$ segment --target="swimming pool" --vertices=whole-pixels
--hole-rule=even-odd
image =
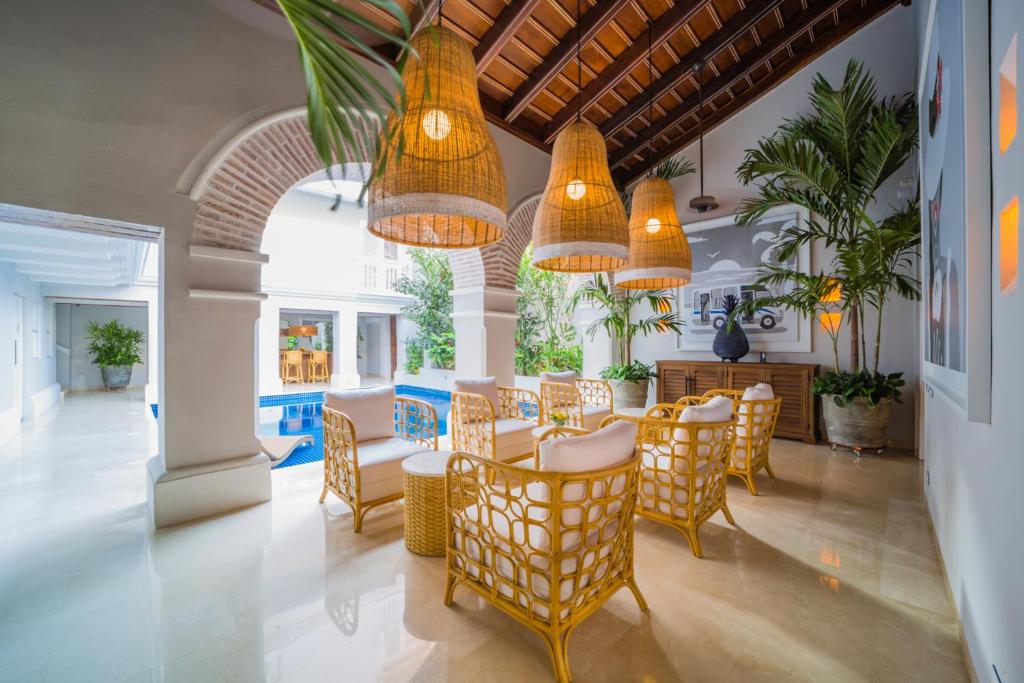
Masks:
[[[323,391],[309,393],[260,397],[259,423],[259,433],[266,435],[310,435],[314,441],[312,445],[298,447],[286,461],[279,465],[278,469],[291,466],[323,461],[323,426],[322,417]],[[420,399],[432,405],[437,413],[439,435],[447,434],[447,419],[450,408],[450,392],[428,389],[407,385],[396,385],[396,395]]]
[[[265,435],[310,435],[315,442],[311,445],[298,447],[278,468],[323,461],[323,433],[322,408],[324,391],[292,394],[261,396],[259,400],[259,422],[258,433]],[[446,435],[451,396],[450,392],[407,385],[396,385],[396,395],[420,399],[432,405],[437,413],[438,436]],[[151,404],[154,417],[158,414],[157,404]]]

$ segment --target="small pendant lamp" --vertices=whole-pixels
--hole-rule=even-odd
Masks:
[[[582,273],[603,272],[616,269],[625,263],[628,255],[629,236],[628,223],[623,203],[611,179],[605,141],[596,127],[582,118],[578,109],[576,120],[559,133],[554,142],[550,175],[533,223],[533,265],[541,270]],[[579,26],[580,8],[577,0],[577,88],[581,92],[580,30]]]
[[[479,97],[474,60],[469,45],[439,21],[439,25],[426,27],[410,39],[412,50],[402,76],[409,103],[399,122],[390,116],[383,131],[387,134],[384,172],[369,185],[368,228],[371,233],[389,242],[433,248],[468,248],[485,246],[501,240],[507,221],[507,185],[502,163],[494,140],[486,124]]]
[[[629,224],[629,262],[615,273],[615,286],[626,289],[667,289],[688,284],[691,278],[692,260],[690,248],[676,211],[674,193],[668,180],[655,176],[652,171],[633,191]],[[650,89],[648,122],[653,122],[653,72],[651,27],[648,23],[648,64]],[[653,139],[649,151],[653,157]]]

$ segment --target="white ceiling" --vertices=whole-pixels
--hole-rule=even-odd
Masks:
[[[16,271],[36,282],[101,286],[127,286],[148,278],[143,275],[150,252],[155,255],[155,245],[141,241],[107,237],[83,232],[50,229],[0,221],[0,263],[13,264]]]

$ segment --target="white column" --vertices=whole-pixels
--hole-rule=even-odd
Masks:
[[[586,378],[597,378],[602,370],[609,365],[617,361],[614,340],[603,329],[599,329],[592,340],[587,332],[592,322],[602,315],[602,311],[588,303],[581,303],[576,309],[574,317],[577,327],[577,331],[582,341],[583,349],[583,366],[582,375]]]
[[[259,375],[258,395],[269,395],[278,394],[283,391],[283,386],[280,376],[280,303],[273,297],[269,297],[260,303],[260,311],[258,344],[257,348]]]
[[[255,253],[188,245],[193,206],[182,207],[179,225],[169,226],[161,253],[160,359],[159,402],[160,453],[147,463],[149,509],[157,528],[265,502],[271,498],[269,459],[260,452],[257,437],[257,365],[255,359],[260,301],[266,296],[260,292],[260,269],[266,257]]]
[[[351,388],[360,386],[360,377],[357,365],[357,310],[355,304],[344,304],[337,312],[335,317],[333,349],[333,363],[331,383],[334,388]]]
[[[514,385],[514,373],[515,331],[517,321],[516,304],[520,293],[515,289],[484,287],[457,288],[453,292],[454,311],[453,316],[456,338],[456,376],[462,378],[475,378],[487,376],[495,376],[499,385]]]
[[[147,405],[159,402],[159,374],[158,369],[159,365],[161,334],[159,330],[159,290],[154,290],[157,294],[147,299],[147,383],[144,390],[145,400]]]

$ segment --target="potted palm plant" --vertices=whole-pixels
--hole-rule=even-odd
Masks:
[[[902,373],[883,374],[879,371],[882,348],[882,315],[886,304],[894,295],[910,299],[920,298],[919,283],[913,276],[913,262],[920,240],[920,218],[917,200],[910,200],[880,221],[867,214],[879,187],[913,155],[918,143],[916,103],[910,94],[885,98],[878,96],[873,78],[856,59],[848,64],[842,85],[836,89],[819,73],[810,94],[811,113],[790,120],[748,152],[736,175],[746,185],[757,182],[756,194],[742,203],[738,223],[752,226],[771,208],[794,203],[810,210],[810,220],[786,229],[776,245],[780,262],[787,262],[803,244],[818,242],[832,249],[830,273],[803,274],[784,266],[771,266],[758,283],[783,294],[741,304],[731,315],[731,320],[750,313],[755,305],[779,305],[816,318],[832,341],[834,368],[815,381],[814,392],[821,396],[829,442],[857,450],[883,448],[892,403],[899,401]],[[845,326],[850,332],[849,368],[840,369],[838,337]],[[874,314],[873,357],[869,363],[867,333],[868,313]]]
[[[89,341],[87,349],[92,356],[92,362],[100,367],[101,375],[106,390],[126,388],[130,382],[133,365],[142,362],[140,350],[144,335],[141,331],[122,324],[116,319],[103,324],[93,321],[88,322],[86,335]]]
[[[655,332],[681,332],[682,321],[673,310],[673,296],[667,290],[626,290],[614,288],[602,274],[596,274],[592,280],[584,282],[571,297],[573,310],[584,302],[603,310],[603,315],[593,321],[587,329],[588,335],[592,340],[599,330],[604,329],[617,345],[618,362],[603,369],[600,376],[611,384],[616,408],[643,408],[646,404],[649,381],[655,374],[652,367],[632,358],[631,347],[634,338],[643,337]],[[634,319],[632,315],[634,307],[645,301],[652,311],[651,315]]]

